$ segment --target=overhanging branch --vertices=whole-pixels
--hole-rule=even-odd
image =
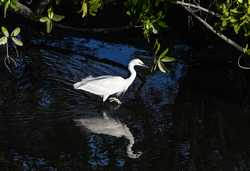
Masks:
[[[85,28],[73,27],[61,24],[55,23],[55,25],[54,26],[61,29],[74,31],[88,33],[108,33],[117,32],[119,31],[132,29],[137,28],[141,28],[144,26],[134,26],[130,25],[118,27],[100,28]],[[13,12],[26,18],[34,22],[35,22],[39,23],[39,18],[41,17],[35,14],[30,8],[21,3],[17,1],[16,7],[18,8],[14,11],[13,9]]]
[[[190,8],[190,7],[201,10],[202,11],[210,14],[217,17],[220,17],[220,14],[214,12],[198,5],[193,4],[191,3],[187,3],[183,1],[176,1],[176,4],[181,5],[181,6]]]
[[[212,32],[218,36],[223,40],[229,44],[234,47],[238,50],[243,53],[245,53],[244,50],[244,48],[229,38],[227,37],[223,34],[219,32],[218,32],[210,25],[204,20],[192,11],[191,9],[184,6],[183,5],[184,9],[185,9],[189,12],[199,21],[208,29]]]

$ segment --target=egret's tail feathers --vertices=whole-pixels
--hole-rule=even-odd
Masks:
[[[95,77],[92,77],[91,75],[87,77],[78,82],[77,82],[74,84],[73,85],[74,89],[79,89],[79,87],[80,87],[86,83],[88,81],[93,79]]]
[[[78,82],[74,84],[73,85],[74,89],[78,89],[80,87],[81,83],[82,82]]]

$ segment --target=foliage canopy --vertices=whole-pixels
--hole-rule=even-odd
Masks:
[[[66,0],[40,0],[36,1],[28,0],[0,0],[0,6],[3,12],[2,14],[4,19],[8,21],[8,13],[11,12],[16,15],[22,15],[33,22],[45,24],[47,33],[51,33],[54,26],[65,18],[67,18],[67,11],[63,11],[62,4],[71,4],[74,13],[78,13],[83,18],[83,22],[88,19],[102,12],[102,9],[111,4],[120,4],[122,7],[121,13],[129,18],[131,28],[142,28],[142,33],[148,43],[150,48],[153,52],[154,60],[151,71],[156,70],[157,68],[163,72],[168,71],[164,63],[173,62],[174,58],[169,56],[169,48],[165,47],[161,49],[161,44],[158,39],[160,32],[167,28],[167,23],[166,18],[168,14],[168,9],[176,6],[180,6],[200,22],[211,31],[244,54],[249,55],[250,53],[247,42],[250,36],[250,0],[211,0],[207,2],[198,3],[194,0],[189,1],[167,0],[125,0],[121,1],[115,0],[77,0],[70,2]],[[240,45],[222,33],[229,30],[233,30],[234,34],[229,34],[232,38],[233,36],[242,37],[242,41]],[[16,28],[11,35],[11,39],[14,43],[14,44],[19,46],[23,45],[20,40],[14,37],[20,32],[20,28]],[[0,40],[1,45],[6,45],[8,41],[8,30],[4,27],[2,27],[2,32],[3,36]],[[153,44],[150,42],[156,42]]]

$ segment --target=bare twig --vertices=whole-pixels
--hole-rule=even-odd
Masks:
[[[221,17],[220,16],[219,14],[205,8],[198,5],[196,5],[191,3],[187,3],[183,1],[176,1],[176,4],[180,5],[184,7],[191,7],[197,9],[198,9],[205,12],[217,17]]]
[[[244,69],[245,69],[249,70],[250,68],[250,67],[242,66],[240,63],[240,61],[243,55],[241,54],[238,58],[238,59],[237,63],[239,68]]]

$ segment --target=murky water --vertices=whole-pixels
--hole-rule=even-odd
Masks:
[[[242,142],[242,150],[230,140],[235,140],[235,136],[231,134],[231,130],[226,134],[229,122],[223,120],[223,111],[219,111],[215,108],[204,109],[205,106],[213,100],[206,98],[199,98],[205,91],[198,92],[199,97],[191,95],[196,89],[186,89],[182,87],[180,93],[180,86],[185,75],[186,65],[179,63],[172,64],[170,73],[164,74],[157,72],[147,75],[142,69],[138,69],[138,76],[133,84],[121,99],[123,104],[119,106],[112,103],[103,104],[101,98],[73,89],[73,83],[89,75],[97,76],[105,74],[119,75],[124,77],[128,77],[127,64],[132,58],[139,57],[146,63],[150,63],[151,58],[149,53],[145,50],[122,44],[116,44],[90,39],[70,37],[60,40],[37,40],[32,43],[36,45],[21,54],[21,58],[17,59],[18,66],[9,74],[5,68],[1,66],[0,90],[0,171],[15,170],[21,171],[36,170],[52,171],[63,170],[78,171],[83,170],[136,170],[140,171],[149,170],[165,171],[172,170],[249,170],[249,146]],[[236,139],[240,141],[243,136],[239,135]],[[229,138],[224,136],[230,134]],[[243,125],[248,129],[248,125]]]

